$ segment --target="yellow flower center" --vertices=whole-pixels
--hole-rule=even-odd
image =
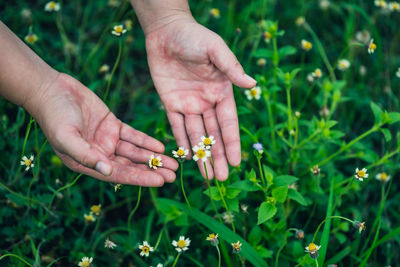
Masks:
[[[358,171],[357,175],[362,178],[363,177],[365,176],[365,172],[363,170],[359,170],[361,171]]]
[[[342,69],[348,68],[347,67],[347,66],[345,62],[341,62],[340,65]]]
[[[198,150],[196,153],[197,157],[199,158],[203,158],[205,155],[206,154],[204,150]]]
[[[387,178],[387,174],[384,172],[380,174],[382,175],[380,176],[381,180],[386,180]]]
[[[303,49],[307,50],[311,50],[312,48],[312,44],[310,42],[306,41],[302,44]]]
[[[116,31],[114,32],[121,33],[123,32],[123,30],[122,26],[117,26],[114,30]]]
[[[209,234],[208,238],[211,239],[215,239],[215,237],[216,237],[214,233],[210,234]]]
[[[159,159],[155,158],[153,158],[152,161],[152,165],[154,166],[158,166],[160,162]]]
[[[205,138],[203,142],[204,144],[204,145],[208,146],[212,144],[212,143],[211,139],[207,137],[208,138]]]
[[[51,1],[49,4],[49,8],[52,9],[54,9],[56,5],[55,2]]]
[[[212,8],[210,12],[211,14],[211,15],[215,17],[219,17],[220,16],[220,12],[219,9],[215,8],[213,8],[213,10]]]
[[[89,267],[91,265],[90,262],[89,262],[85,260],[85,261],[82,262],[81,266],[84,267]]]
[[[400,7],[400,5],[397,3],[393,3],[392,7],[394,10],[398,10]]]
[[[149,253],[150,248],[147,246],[143,246],[142,249],[143,253],[145,253],[145,254]]]
[[[272,37],[271,33],[267,31],[265,32],[264,33],[264,37],[267,39],[271,39]]]
[[[179,248],[183,248],[186,247],[186,243],[185,240],[179,240],[177,243],[177,244]]]
[[[91,211],[95,214],[99,214],[101,211],[101,206],[99,205],[94,205],[91,207]]]
[[[253,89],[250,90],[250,95],[253,97],[257,96],[258,94],[257,90],[253,88]]]
[[[240,250],[241,246],[240,242],[238,241],[237,243],[233,243],[231,244],[233,249],[237,251]]]
[[[371,42],[369,45],[369,49],[374,50],[376,49],[376,44]]]
[[[311,251],[315,251],[317,248],[315,244],[314,243],[310,243],[308,247],[308,250]]]
[[[32,161],[28,159],[24,161],[26,166],[30,166],[32,162]]]
[[[177,154],[179,156],[184,156],[185,153],[184,150],[180,149],[178,149]]]

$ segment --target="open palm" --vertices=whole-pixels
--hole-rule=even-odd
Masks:
[[[207,169],[209,177],[215,176],[222,181],[228,177],[228,162],[234,166],[239,165],[241,158],[241,153],[237,113],[232,88],[232,82],[238,86],[248,88],[255,86],[255,81],[245,74],[240,64],[225,43],[218,35],[193,21],[175,21],[148,34],[146,40],[146,46],[151,74],[156,88],[165,107],[175,137],[179,146],[190,148],[201,141],[200,137],[206,134],[215,136],[216,143],[211,150],[214,164],[214,170],[208,161]],[[199,160],[199,167],[204,178],[205,174],[202,164]]]
[[[115,117],[101,100],[92,92],[76,80],[68,75],[61,74],[41,99],[40,115],[37,119],[54,150],[67,166],[75,171],[87,174],[99,179],[116,183],[150,186],[161,186],[165,181],[170,182],[175,179],[175,171],[179,166],[174,159],[161,155],[165,148],[160,142],[132,128]],[[153,171],[146,165],[152,154],[162,156],[163,167]]]

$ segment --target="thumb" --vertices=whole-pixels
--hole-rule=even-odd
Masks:
[[[80,133],[76,131],[72,133],[68,133],[64,132],[64,138],[60,139],[62,140],[62,152],[68,155],[76,161],[81,164],[87,167],[95,170],[101,174],[105,176],[111,175],[112,171],[112,165],[110,160],[98,149],[90,145],[87,141],[83,139]]]
[[[245,73],[243,68],[233,53],[229,48],[221,37],[217,36],[216,41],[211,43],[208,48],[208,52],[211,62],[222,72],[227,76],[232,83],[239,87],[246,88],[250,88],[256,86],[256,80],[255,80]]]

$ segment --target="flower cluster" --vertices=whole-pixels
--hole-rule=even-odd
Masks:
[[[90,210],[91,210],[89,214],[84,214],[84,219],[86,223],[91,223],[96,221],[96,217],[99,217],[101,214],[101,204],[97,205],[93,205]]]

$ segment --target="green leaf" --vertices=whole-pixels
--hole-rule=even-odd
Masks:
[[[256,186],[251,182],[248,180],[243,180],[235,182],[228,187],[230,188],[235,188],[239,189],[243,191],[249,191],[251,192],[261,190],[260,188]]]
[[[248,237],[249,242],[254,246],[258,245],[261,242],[262,238],[262,231],[260,227],[256,225],[251,230]]]
[[[382,122],[383,114],[384,114],[382,110],[379,106],[372,102],[371,102],[370,106],[371,106],[372,111],[374,115],[375,121],[375,125],[380,123]]]
[[[392,137],[390,130],[386,128],[381,128],[380,130],[384,136],[386,142],[387,142],[391,141]]]
[[[299,192],[293,189],[289,189],[288,191],[287,198],[295,201],[304,206],[310,205],[309,204],[303,197]]]
[[[398,112],[390,112],[388,113],[389,119],[389,124],[393,124],[399,122],[400,120],[400,113]]]
[[[216,186],[212,186],[212,187],[209,188],[211,189],[207,189],[203,191],[203,195],[204,194],[208,196],[210,195],[210,190],[211,192],[211,197],[213,200],[220,201],[221,199],[218,189]]]
[[[233,232],[227,227],[206,214],[193,207],[192,207],[191,211],[185,204],[169,199],[163,198],[158,198],[157,201],[160,205],[169,205],[174,207],[180,210],[210,230],[210,232],[218,233],[220,238],[230,244],[239,241],[242,243],[242,249],[240,254],[248,260],[253,266],[267,267],[268,265],[251,245],[239,235]]]
[[[229,199],[233,199],[237,197],[240,193],[241,191],[241,189],[229,187],[226,190],[226,197]]]
[[[228,210],[232,211],[239,212],[239,198],[235,198],[231,199],[226,199],[227,207],[228,205]]]
[[[279,202],[283,203],[286,199],[288,191],[288,187],[286,184],[285,186],[281,186],[277,187],[272,190],[272,196]]]
[[[269,50],[265,49],[259,49],[255,51],[254,56],[254,57],[259,58],[261,57],[266,58],[272,58],[273,54],[273,52]]]
[[[292,184],[298,180],[298,178],[293,176],[287,175],[282,175],[282,176],[275,177],[273,181],[275,186],[281,186],[288,185]]]
[[[266,202],[264,202],[260,205],[258,213],[258,221],[257,223],[258,225],[263,223],[270,219],[276,214],[277,210],[278,209],[274,206]]]
[[[282,57],[291,55],[296,54],[297,50],[295,47],[291,46],[285,46],[281,48],[280,48],[278,52],[280,58],[282,58]]]

